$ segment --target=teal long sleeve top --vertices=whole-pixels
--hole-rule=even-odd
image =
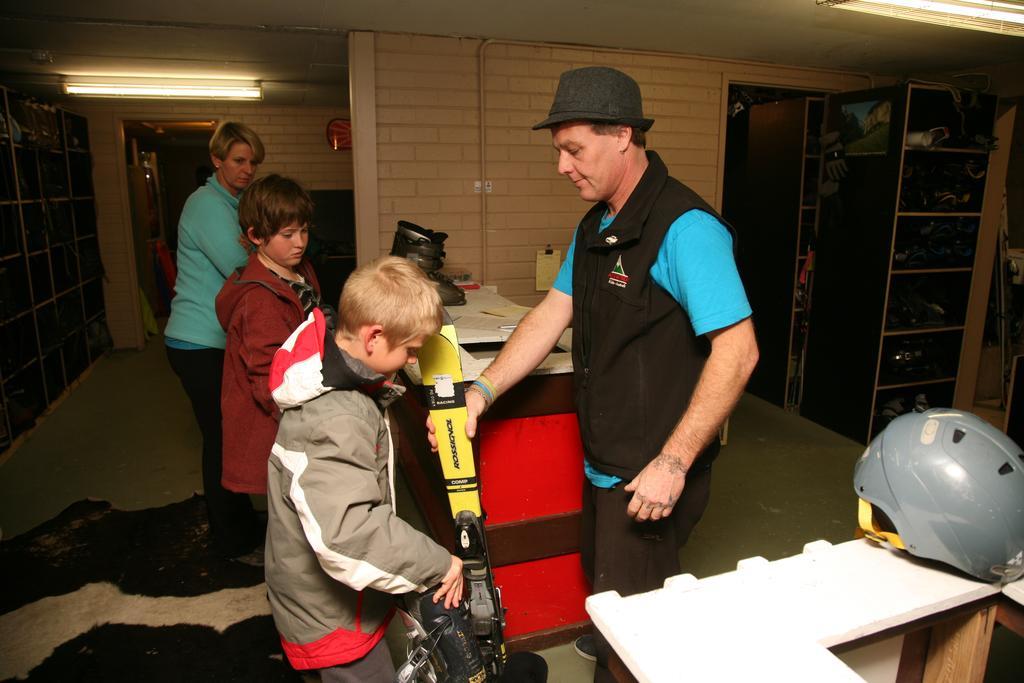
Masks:
[[[191,195],[183,207],[178,227],[177,276],[169,321],[164,332],[168,346],[187,349],[204,348],[225,349],[225,334],[215,314],[215,299],[228,276],[247,261],[247,253],[238,240],[241,234],[238,219],[238,199],[221,186],[214,175]]]

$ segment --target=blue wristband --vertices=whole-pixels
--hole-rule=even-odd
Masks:
[[[476,388],[484,397],[488,404],[493,403],[494,399],[493,393],[487,385],[479,380],[474,380],[471,385],[471,388]]]

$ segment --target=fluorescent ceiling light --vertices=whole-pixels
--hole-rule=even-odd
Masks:
[[[262,90],[260,86],[251,82],[226,82],[208,81],[174,82],[155,79],[133,80],[121,78],[89,82],[79,81],[63,83],[65,94],[92,97],[113,97],[162,99],[167,98],[190,99],[262,99]]]
[[[816,4],[855,11],[946,26],[1019,36],[1024,36],[1024,2],[1009,0],[997,1],[975,0],[816,0]]]

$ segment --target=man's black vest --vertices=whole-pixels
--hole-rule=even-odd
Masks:
[[[687,408],[711,348],[706,336],[696,337],[686,312],[673,297],[650,277],[650,270],[671,224],[682,214],[697,208],[719,218],[735,237],[735,231],[696,193],[670,176],[657,153],[647,152],[648,168],[609,228],[599,234],[599,224],[608,207],[600,201],[582,219],[576,237],[573,266],[573,349],[574,381],[580,431],[588,460],[601,471],[630,480],[657,455]],[[716,438],[693,467],[708,465],[720,449]]]

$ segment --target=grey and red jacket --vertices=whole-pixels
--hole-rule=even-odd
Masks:
[[[333,667],[360,659],[382,639],[395,604],[394,594],[424,591],[441,582],[451,563],[449,552],[399,518],[394,509],[393,450],[384,409],[405,391],[338,348],[320,310],[316,308],[275,354],[269,380],[274,399],[283,411],[268,465],[268,526],[265,555],[266,580],[272,613],[286,654],[294,669]]]
[[[729,224],[692,190],[668,175],[667,168],[656,153],[647,151],[648,168],[611,225],[602,232],[598,227],[608,205],[596,203],[580,222],[575,244],[573,268],[573,350],[574,385],[580,433],[588,460],[601,471],[631,480],[658,454],[686,410],[711,350],[708,338],[696,335],[686,312],[673,297],[653,280],[649,273],[672,222],[690,210],[699,209],[717,218],[736,238]],[[720,449],[717,439],[707,446],[692,467],[708,467]]]
[[[274,353],[306,316],[298,295],[286,282],[272,273],[252,252],[246,265],[236,270],[226,281],[216,299],[216,312],[220,323],[227,333],[221,397],[223,445],[222,486],[232,491],[262,495],[266,494],[266,463],[278,426],[279,412],[270,394],[268,378]],[[312,265],[304,258],[295,269],[315,291],[319,292],[319,284]]]

